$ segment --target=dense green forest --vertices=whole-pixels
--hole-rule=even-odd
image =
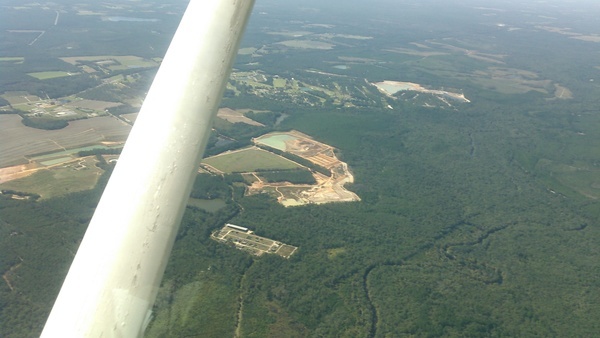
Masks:
[[[562,4],[492,4],[467,1],[459,5],[428,1],[399,4],[391,0],[286,3],[259,1],[241,47],[255,50],[238,56],[234,72],[249,72],[245,79],[234,79],[222,106],[254,110],[246,115],[266,125],[262,127],[216,120],[206,156],[249,145],[252,138],[271,131],[297,130],[336,148],[336,155],[350,166],[355,182],[346,187],[360,195],[360,202],[284,207],[267,195],[244,196],[243,176],[198,174],[190,196],[196,199],[223,200],[226,206],[213,213],[188,205],[183,219],[146,334],[150,337],[569,337],[593,337],[600,331],[600,253],[597,248],[600,235],[600,67],[596,37],[599,33],[597,5],[589,4],[581,10]],[[10,190],[0,196],[0,337],[32,337],[40,332],[112,168],[101,161],[106,170],[95,189],[37,201],[10,199]],[[183,7],[183,1],[167,6],[172,12],[160,15],[145,7],[134,16],[159,21],[105,23],[98,18],[85,20],[65,6],[67,27],[48,29],[49,38],[26,48],[29,40],[7,29],[47,29],[54,19],[55,11],[30,10],[36,22],[28,25],[12,16],[0,24],[0,52],[5,56],[25,55],[23,63],[12,65],[0,60],[0,92],[18,90],[60,95],[92,88],[81,96],[98,99],[124,100],[149,85],[152,71],[146,70],[124,91],[98,85],[102,78],[74,77],[36,81],[26,72],[74,69],[57,58],[70,55],[137,55],[147,58],[162,57]],[[257,234],[300,248],[288,259],[269,254],[257,258],[209,238],[227,222],[247,227]],[[428,89],[461,93],[471,102],[452,102],[440,94],[403,91],[384,96],[371,83],[387,80],[419,83]],[[259,173],[265,180],[306,182],[308,171]],[[133,106],[110,108],[114,115],[135,112]],[[275,87],[275,76],[297,86]],[[304,48],[289,47],[287,40],[299,40]],[[115,10],[114,15],[131,16],[131,12]]]

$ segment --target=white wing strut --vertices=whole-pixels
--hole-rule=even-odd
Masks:
[[[254,0],[191,0],[156,76],[114,171],[99,203],[42,333],[42,337],[137,337],[143,335],[157,292],[211,128],[213,119],[221,99]]]

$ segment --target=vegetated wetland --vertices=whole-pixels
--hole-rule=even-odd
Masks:
[[[218,174],[198,174],[191,197],[220,206],[209,212],[193,203],[187,208],[146,336],[184,336],[191,333],[208,337],[344,336],[349,337],[424,336],[553,336],[570,337],[595,336],[600,320],[597,247],[600,215],[598,169],[600,135],[598,49],[597,4],[438,3],[356,2],[350,6],[336,2],[283,3],[258,1],[222,104],[236,112],[216,121],[206,158],[252,145],[252,139],[297,131],[323,145],[348,166],[355,181],[346,185],[361,201],[284,207],[277,202],[277,194],[301,195],[301,188],[283,186],[283,180],[307,180],[304,170],[273,168],[261,175],[235,171],[256,169],[255,153],[237,161],[222,154]],[[0,105],[7,114],[0,114],[3,163],[42,167],[30,155],[42,152],[58,152],[89,145],[83,135],[93,135],[92,142],[112,141],[112,130],[121,135],[128,127],[121,115],[135,114],[185,5],[183,0],[156,10],[153,3],[124,3],[115,8],[94,3],[26,5],[5,6],[7,20],[0,21]],[[90,167],[74,174],[94,173],[99,184],[90,190],[83,175],[75,193],[75,182],[61,181],[62,164],[51,164],[59,172],[27,177],[31,182],[7,188],[19,180],[0,184],[0,189],[17,191],[0,195],[0,270],[4,276],[0,289],[0,335],[10,337],[38,335],[111,169],[111,156],[100,149],[90,157]],[[269,254],[256,257],[209,238],[226,223],[239,224],[264,237],[299,247],[289,260]],[[120,104],[105,111],[72,109],[82,120],[53,116],[55,107],[66,105],[66,98]],[[418,84],[426,91],[403,90],[385,95],[372,84],[385,81]],[[67,120],[70,126],[48,131],[19,124],[23,119]],[[268,182],[268,194],[245,195],[249,185]],[[50,191],[36,201],[27,195],[47,181]],[[70,72],[72,76],[37,79],[27,73]],[[471,102],[459,102],[425,90],[462,94]],[[90,130],[83,134],[67,132],[81,122]],[[140,21],[102,21],[103,17],[152,19]],[[276,149],[295,140],[286,137],[271,145]],[[8,30],[47,31],[41,33],[15,33]],[[112,120],[107,130],[97,126]],[[57,159],[78,156],[56,154]],[[61,59],[79,58],[74,64]]]

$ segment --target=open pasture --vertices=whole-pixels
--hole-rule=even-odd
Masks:
[[[269,32],[266,34],[275,35],[276,35],[288,37],[295,38],[312,35],[313,33],[309,31],[272,31],[274,32]]]
[[[287,84],[287,80],[284,78],[274,78],[273,81],[273,87],[276,88],[285,88]]]
[[[136,56],[128,55],[130,56],[119,56],[115,58],[121,64],[130,68],[131,68],[154,67],[159,65],[156,61],[146,59]]]
[[[28,73],[28,75],[40,80],[52,79],[53,78],[65,77],[79,74],[77,73],[71,73],[63,71],[46,71],[44,72],[38,72]]]
[[[536,73],[519,69],[499,67],[490,67],[485,70],[479,70],[474,72],[471,77],[473,82],[478,84],[485,88],[492,89],[501,93],[508,94],[519,94],[531,91],[535,91],[546,94],[555,89],[551,80],[541,78]]]
[[[142,57],[130,55],[121,56],[115,55],[101,55],[97,56],[87,56],[65,57],[60,59],[73,65],[82,66],[80,62],[94,62],[98,66],[112,70],[120,70],[134,68],[146,68],[155,67],[159,65],[155,60],[144,59]]]
[[[449,54],[445,52],[426,50],[428,51],[422,51],[406,48],[392,48],[388,49],[384,49],[384,51],[387,51],[396,53],[409,55],[413,56],[426,57],[443,55],[447,55]]]
[[[0,144],[2,144],[2,152],[0,152],[0,168],[29,162],[26,156],[52,152],[57,152],[105,141],[124,142],[132,127],[112,117],[101,117],[90,119],[71,121],[68,127],[58,130],[41,130],[28,127],[21,123],[21,117],[16,115],[0,115]]]
[[[550,79],[541,76],[538,72],[506,66],[509,54],[505,53],[500,53],[491,45],[482,44],[482,42],[465,40],[445,41],[427,40],[420,43],[411,43],[419,49],[400,47],[392,47],[384,50],[387,51],[421,58],[405,62],[413,69],[418,69],[439,77],[460,79],[469,81],[485,89],[494,91],[504,94],[521,94],[534,91],[561,99],[570,99],[572,94],[568,88],[560,86]],[[464,66],[471,70],[466,73]]]
[[[320,41],[304,40],[288,40],[276,43],[291,48],[306,49],[327,50],[331,50],[336,45],[329,43]]]
[[[567,88],[556,83],[554,84],[555,88],[555,93],[554,91],[555,98],[562,99],[572,99],[573,97],[573,93]]]
[[[7,92],[1,95],[1,97],[8,101],[11,105],[15,105],[24,104],[41,100],[38,96],[32,95],[24,91],[22,91],[17,92]]]
[[[107,101],[91,100],[83,99],[85,100],[80,100],[71,102],[64,106],[75,108],[87,110],[102,111],[109,108],[116,107],[122,105],[121,103],[111,102]]]
[[[229,173],[236,172],[250,172],[260,170],[282,170],[300,168],[300,165],[290,160],[266,151],[253,147],[225,153],[204,159],[202,162],[211,166],[223,172]]]
[[[24,57],[0,57],[0,62],[4,62],[8,63],[17,64],[24,62]]]
[[[91,189],[95,186],[103,170],[97,167],[95,158],[93,156],[76,160],[52,168],[40,170],[30,176],[14,180],[0,184],[0,188],[24,192],[37,194],[44,198],[50,198],[64,195],[70,193]]]
[[[556,191],[568,196],[575,192],[590,199],[595,200],[600,198],[600,171],[594,167],[582,162],[567,164],[547,159],[540,159],[536,165],[535,169],[545,181],[549,182],[549,184]]]
[[[132,113],[128,114],[124,114],[119,116],[126,121],[127,121],[132,124],[135,123],[135,122],[137,118],[139,113]]]

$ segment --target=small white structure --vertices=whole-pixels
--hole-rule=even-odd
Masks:
[[[246,232],[248,231],[248,228],[232,224],[227,223],[226,226],[234,229]]]

